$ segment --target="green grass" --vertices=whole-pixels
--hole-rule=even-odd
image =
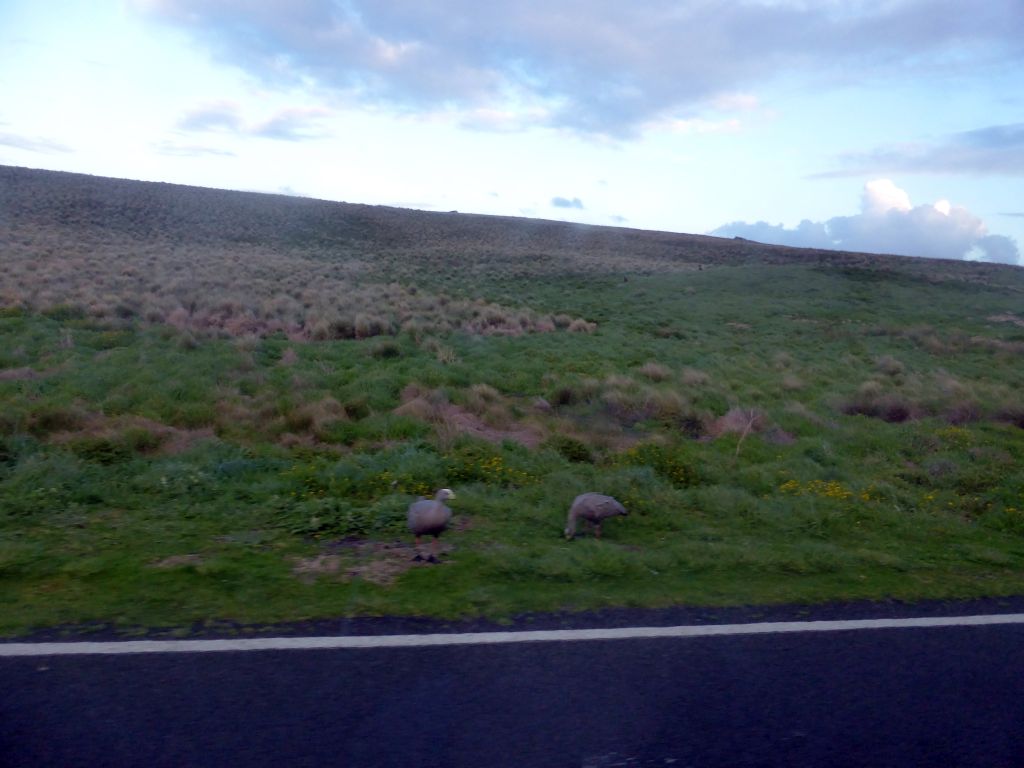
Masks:
[[[995,286],[925,280],[910,272],[826,268],[796,264],[713,268],[656,275],[493,278],[482,273],[455,283],[439,268],[421,278],[472,298],[597,322],[597,332],[481,336],[459,331],[382,339],[293,342],[280,335],[259,339],[196,337],[134,320],[96,321],[74,311],[0,312],[0,371],[31,368],[37,375],[0,378],[0,631],[8,635],[60,624],[179,626],[216,619],[255,622],[357,614],[490,615],[620,605],[725,604],[1024,594],[1024,432],[1010,417],[1020,413],[1021,328],[986,319],[1019,304],[1022,279]],[[408,568],[387,585],[345,574],[371,557],[348,543],[408,541],[403,512],[412,498],[442,486],[455,488],[457,526],[443,540],[454,547],[445,566]],[[477,407],[500,428],[531,424],[543,438],[538,448],[479,439],[444,422],[393,413],[410,384],[437,403]],[[574,495],[587,489],[617,495],[633,514],[607,522],[603,539],[562,540],[563,518]],[[303,579],[293,571],[297,560],[332,553],[341,558],[338,570]],[[744,433],[721,426],[729,410],[759,413],[757,426]],[[496,395],[474,395],[472,387],[487,384]]]

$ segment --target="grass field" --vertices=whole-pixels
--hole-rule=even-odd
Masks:
[[[486,217],[412,212],[0,168],[0,474],[0,633],[59,625],[184,626],[198,622],[257,622],[359,614],[508,615],[525,610],[1024,594],[1024,269],[989,265],[802,251],[700,237]],[[458,492],[442,565],[417,564],[403,520],[409,502],[444,485]],[[615,494],[632,514],[607,522],[603,539],[561,537],[569,502],[585,489]]]

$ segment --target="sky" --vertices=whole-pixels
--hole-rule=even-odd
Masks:
[[[1024,1],[1008,0],[543,0],[0,0],[0,164],[411,208],[519,216],[751,239],[792,245],[1024,264]]]

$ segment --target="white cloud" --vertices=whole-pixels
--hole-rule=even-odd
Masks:
[[[319,138],[323,135],[317,122],[331,114],[327,109],[312,107],[294,107],[279,110],[264,120],[250,123],[243,118],[240,106],[232,102],[222,101],[203,105],[188,112],[178,123],[178,129],[190,132],[225,132],[233,134],[291,141]]]
[[[743,112],[759,106],[753,90],[784,75],[796,75],[806,84],[831,75],[895,79],[928,70],[938,77],[980,73],[987,62],[1024,63],[1024,5],[1017,0],[987,0],[964,14],[962,0],[896,0],[861,2],[654,0],[636,4],[613,0],[492,0],[434,0],[422,4],[396,0],[308,0],[248,2],[237,0],[135,0],[134,7],[145,16],[182,27],[216,56],[271,84],[311,86],[339,100],[417,112],[507,110],[510,104],[531,104],[533,125],[564,127],[591,134],[626,136],[664,120],[698,117],[705,109]]]
[[[815,174],[815,178],[832,178],[862,175],[866,173],[961,174],[992,176],[1024,176],[1024,123],[1017,123],[984,127],[947,136],[939,141],[898,144],[876,148],[866,152],[850,152],[839,156],[840,169]]]
[[[742,128],[741,120],[734,118],[714,121],[700,118],[690,118],[688,119],[676,119],[668,120],[663,123],[669,131],[682,134],[731,134],[738,133]]]
[[[867,216],[878,216],[886,214],[889,210],[908,211],[912,208],[908,194],[897,186],[889,179],[878,179],[866,183],[862,196],[862,213]]]
[[[154,151],[162,155],[190,157],[198,157],[217,156],[232,157],[236,153],[224,149],[192,144],[182,144],[177,142],[164,140],[166,141],[155,142],[152,146]]]
[[[0,133],[0,145],[11,147],[27,151],[48,154],[73,152],[72,148],[62,143],[41,137],[29,137],[11,133]]]
[[[561,208],[571,208],[583,210],[584,206],[580,198],[576,197],[570,199],[563,197],[553,197],[550,202],[551,206]]]
[[[759,109],[761,105],[760,101],[756,95],[748,93],[742,93],[734,92],[720,94],[711,100],[711,105],[714,109],[727,112],[746,111],[753,111]]]
[[[194,109],[185,114],[178,123],[178,127],[187,131],[199,131],[222,130],[235,131],[240,129],[243,121],[240,115],[240,106],[232,102],[220,101],[213,103],[208,103]]]
[[[1020,265],[1021,258],[1015,241],[1005,236],[989,234],[984,222],[965,208],[953,205],[947,200],[913,207],[906,192],[887,179],[877,179],[865,184],[861,200],[861,213],[851,216],[836,216],[824,222],[802,221],[795,229],[763,222],[752,223],[734,222],[715,229],[711,234],[726,237],[741,237],[761,242],[792,246],[952,259],[975,259]]]

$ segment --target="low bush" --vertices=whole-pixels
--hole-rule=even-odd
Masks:
[[[677,488],[689,488],[701,484],[701,478],[694,459],[689,452],[677,446],[646,443],[631,448],[615,457],[616,463],[626,466],[645,466],[650,468]]]
[[[593,463],[594,456],[590,448],[579,439],[565,435],[555,435],[550,437],[543,443],[542,447],[548,448],[556,452],[568,461],[582,463]]]

